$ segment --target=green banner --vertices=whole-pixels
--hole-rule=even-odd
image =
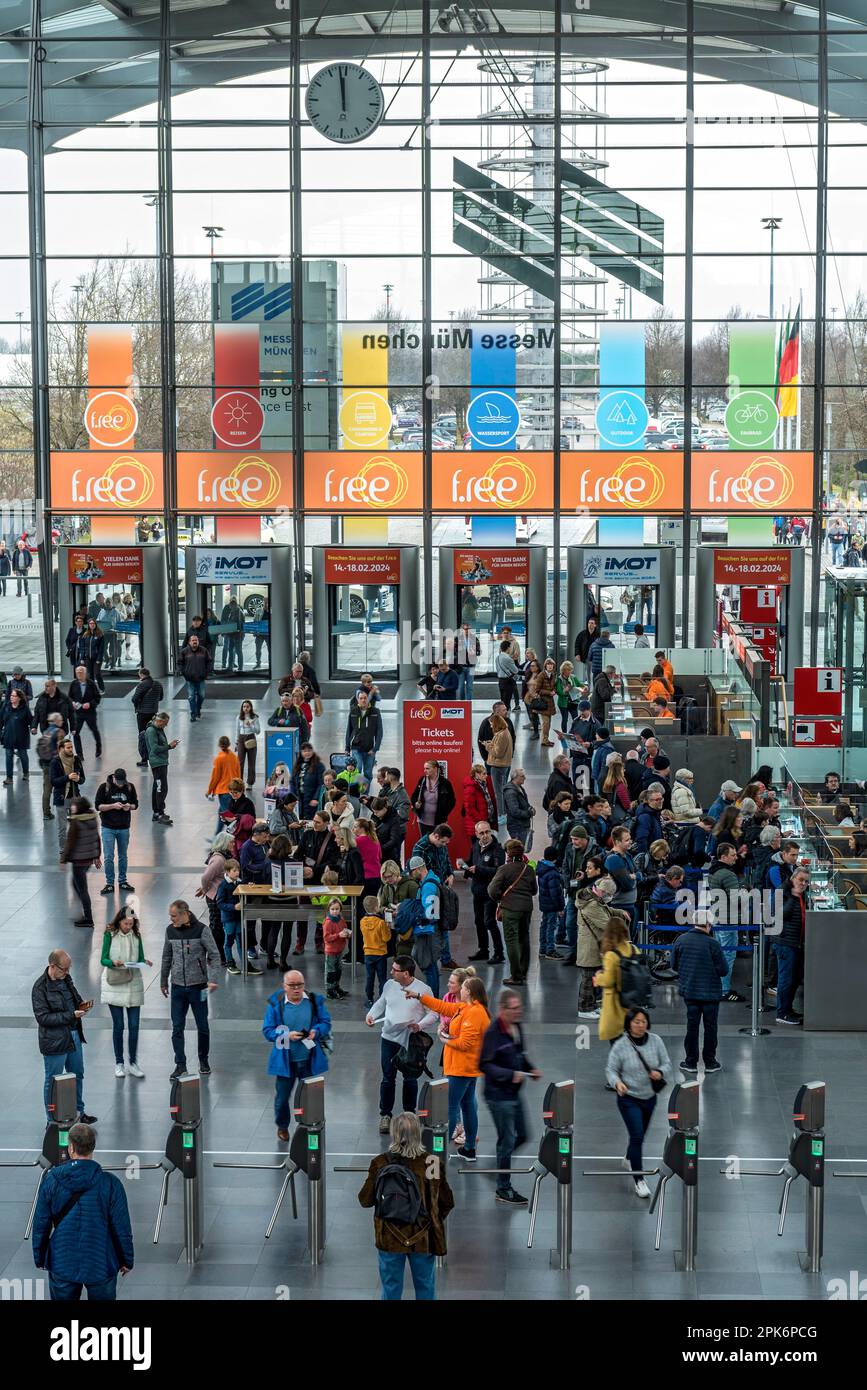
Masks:
[[[777,351],[776,325],[761,320],[729,323],[729,401],[726,411],[725,422],[732,449],[754,450],[775,446],[778,412],[775,399],[776,390]]]

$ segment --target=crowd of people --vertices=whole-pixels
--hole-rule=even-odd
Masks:
[[[211,1074],[208,996],[231,976],[281,971],[282,981],[267,999],[263,1022],[279,1143],[289,1139],[293,1094],[300,1080],[328,1071],[333,1017],[353,1006],[343,966],[347,958],[363,962],[364,1022],[380,1033],[379,1128],[391,1147],[374,1161],[359,1200],[376,1207],[379,1180],[392,1154],[419,1159],[418,1077],[439,1067],[448,1080],[450,1137],[463,1162],[477,1161],[479,1080],[497,1136],[497,1202],[524,1205],[509,1176],[513,1155],[529,1136],[522,1096],[541,1071],[530,1061],[522,1028],[522,994],[535,960],[544,972],[554,962],[576,969],[576,1013],[609,1047],[604,1072],[628,1133],[625,1163],[639,1198],[649,1195],[642,1173],[642,1145],[659,1093],[676,1073],[716,1072],[720,1004],[744,1002],[733,981],[739,932],[717,925],[712,911],[679,912],[680,889],[772,888],[781,894],[783,928],[768,956],[779,1024],[800,1024],[794,1004],[802,977],[807,876],[799,862],[798,842],[783,833],[771,769],[762,767],[744,788],[727,779],[707,809],[698,804],[689,767],[674,770],[659,737],[648,728],[626,752],[613,748],[598,682],[617,673],[603,664],[606,633],[587,624],[573,662],[538,661],[503,630],[500,694],[478,729],[478,759],[457,786],[433,757],[414,786],[405,787],[400,769],[376,763],[383,736],[380,691],[366,675],[348,700],[342,753],[326,760],[312,738],[323,707],[317,676],[305,652],[279,685],[278,704],[270,715],[245,698],[202,775],[201,795],[217,803],[213,834],[196,895],[202,910],[179,898],[171,904],[159,965],[161,990],[170,1000],[175,1079],[187,1071],[185,1024],[192,1011],[200,1076]],[[51,679],[36,700],[23,670],[14,671],[0,716],[9,785],[16,755],[26,778],[31,736],[43,771],[43,814],[58,821],[61,862],[68,864],[81,909],[75,927],[95,927],[87,870],[104,868],[103,896],[134,890],[126,875],[130,828],[142,802],[123,766],[98,777],[92,803],[87,797],[82,731],[87,726],[101,755],[98,681],[85,660],[66,691]],[[114,913],[103,935],[101,1001],[111,1014],[116,1077],[143,1078],[138,1046],[147,954],[138,915],[129,901]],[[75,990],[69,953],[56,949],[32,991],[48,1102],[51,1078],[63,1069],[76,1075],[80,1126],[95,1124],[84,1103],[83,1021],[94,1006]],[[163,687],[142,667],[132,697],[141,766],[150,769],[152,820],[167,826],[168,769],[178,741],[168,736]],[[288,889],[286,921],[258,920],[251,902],[243,935],[238,885],[271,885],[274,868],[294,864],[310,896],[296,902]],[[254,802],[258,743],[265,726],[298,730],[298,753],[282,785],[266,782],[263,813]],[[686,1014],[684,1054],[677,1069],[651,1024],[652,977],[677,983]],[[424,1189],[441,1213],[409,1260],[418,1297],[433,1297],[433,1260],[445,1250],[443,1222],[453,1200],[443,1171],[437,1193]],[[527,796],[525,771],[513,763],[520,711],[528,737],[559,746],[539,807]],[[200,719],[211,657],[196,618],[182,648],[191,722]],[[392,1245],[391,1221],[375,1216],[384,1297],[398,1297],[407,1250]],[[460,880],[468,885],[477,948],[461,963],[451,945],[461,915]],[[647,681],[664,705],[675,694],[675,674],[666,653],[658,651]],[[858,838],[864,830],[828,774],[825,799],[846,807],[838,822]],[[308,949],[309,918],[315,923],[311,956],[323,955],[320,994],[300,968]],[[481,968],[508,964],[494,1010]],[[458,856],[451,849],[458,816],[471,848]],[[639,946],[639,924],[648,923],[650,949]],[[399,1077],[402,1109],[394,1108]]]

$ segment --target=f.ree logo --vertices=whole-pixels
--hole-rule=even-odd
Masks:
[[[155,489],[154,476],[149,466],[133,454],[125,454],[113,459],[102,475],[97,477],[85,477],[81,469],[74,469],[71,479],[71,489],[72,501],[84,504],[111,504],[124,509],[137,509],[143,507],[151,498]]]
[[[135,404],[124,392],[107,389],[96,394],[89,399],[84,415],[84,425],[90,440],[99,446],[109,448],[119,448],[130,444],[134,438],[138,423],[138,413]]]

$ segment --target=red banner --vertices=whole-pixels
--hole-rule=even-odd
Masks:
[[[778,623],[778,606],[779,590],[775,587],[755,587],[741,586],[740,597],[739,619],[743,622],[764,625]]]
[[[218,449],[257,449],[264,425],[264,417],[259,394],[259,324],[222,324],[214,327],[214,369],[215,391],[211,422]]]
[[[142,555],[140,550],[78,548],[67,551],[67,574],[70,582],[80,584],[98,583],[131,585],[142,583]]]
[[[325,549],[325,583],[330,584],[381,584],[396,585],[400,583],[400,550],[395,548],[386,550],[364,549],[353,550],[339,549]]]
[[[465,585],[482,584],[504,584],[526,586],[529,582],[529,554],[524,550],[500,550],[459,550],[454,552],[454,579],[457,584]]]
[[[728,549],[714,551],[714,583],[719,584],[767,584],[791,582],[791,554],[783,548],[775,550],[746,549],[742,550]]]
[[[793,745],[798,746],[831,747],[842,747],[842,724],[840,720],[802,720],[796,716],[793,720]]]
[[[454,789],[456,803],[448,821],[454,833],[448,847],[452,865],[460,857],[468,857],[470,846],[464,829],[462,812],[463,784],[475,759],[472,736],[471,701],[431,701],[407,701],[403,707],[403,782],[411,797],[424,773],[424,763],[435,759]],[[420,837],[416,816],[412,813],[406,841],[407,861],[411,845]]]

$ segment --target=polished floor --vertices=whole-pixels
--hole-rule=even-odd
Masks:
[[[491,1177],[450,1173],[457,1203],[448,1223],[449,1254],[437,1288],[440,1298],[597,1299],[825,1298],[827,1280],[861,1269],[867,1240],[867,1181],[834,1181],[833,1169],[867,1170],[866,1034],[810,1034],[777,1028],[757,1039],[739,1033],[749,1016],[745,1006],[723,1005],[720,1054],[725,1069],[702,1085],[697,1273],[676,1272],[681,1197],[672,1181],[661,1252],[653,1251],[655,1223],[624,1177],[584,1178],[583,1167],[618,1167],[626,1139],[613,1099],[602,1087],[606,1045],[576,1036],[576,973],[535,959],[527,988],[525,1027],[531,1055],[548,1080],[576,1078],[573,1255],[568,1273],[548,1266],[556,1229],[554,1179],[544,1181],[534,1249],[527,1250],[528,1213],[495,1205]],[[151,1244],[160,1175],[147,1171],[126,1182],[136,1238],[136,1268],[120,1289],[120,1297],[155,1299],[370,1299],[379,1296],[371,1217],[354,1198],[362,1178],[331,1171],[333,1164],[365,1166],[385,1144],[378,1134],[378,1036],[365,1027],[361,979],[334,1010],[336,1043],[327,1084],[327,1220],[325,1261],[314,1270],[307,1259],[304,1179],[299,1179],[300,1220],[292,1222],[288,1201],[269,1242],[263,1237],[282,1174],[206,1169],[205,1243],[201,1261],[190,1271],[183,1258],[180,1180],[176,1175],[159,1245]],[[75,982],[84,996],[99,998],[101,932],[76,931],[69,873],[57,863],[55,823],[42,824],[39,776],[0,791],[0,1092],[3,1116],[0,1162],[31,1161],[42,1139],[42,1068],[30,1006],[30,989],[54,946],[70,950]],[[237,702],[208,698],[201,722],[190,725],[185,701],[173,698],[170,732],[182,741],[171,762],[169,801],[173,829],[150,822],[148,777],[135,768],[135,725],[127,699],[107,699],[102,708],[106,752],[97,767],[85,733],[87,792],[95,792],[95,775],[123,764],[136,782],[145,807],[132,834],[129,875],[141,902],[146,951],[158,963],[169,901],[194,895],[215,813],[203,796],[218,735],[232,731]],[[278,984],[272,972],[257,979],[223,978],[211,1001],[212,1076],[203,1082],[207,1157],[262,1163],[279,1161],[261,1021],[264,999]],[[159,1159],[169,1126],[170,1025],[156,970],[147,979],[139,1058],[147,1079],[115,1079],[108,1010],[98,1004],[86,1026],[86,1107],[98,1116],[99,1156],[108,1164]],[[820,1277],[801,1274],[796,1252],[803,1247],[804,1184],[796,1184],[784,1238],[776,1237],[780,1179],[724,1177],[718,1170],[780,1164],[787,1146],[792,1102],[800,1083],[816,1078],[828,1083],[825,1263]],[[33,1167],[0,1171],[0,1279],[32,1276],[32,1261],[22,1237],[36,1178]],[[675,1063],[681,1058],[682,1008],[669,987],[659,990],[654,1022]],[[537,806],[551,755],[520,733],[518,750]],[[334,709],[316,724],[313,741],[325,755],[339,746],[346,711]],[[383,708],[386,735],[379,759],[400,764],[397,703]],[[648,1167],[660,1155],[667,1127],[662,1105],[647,1136]],[[480,1166],[493,1166],[493,1124],[481,1101]],[[476,941],[468,913],[456,936],[455,956],[464,961]],[[543,1082],[527,1092],[532,1129],[540,1135]],[[322,989],[322,956],[304,955],[308,983]],[[116,900],[94,896],[98,923],[112,915]],[[484,967],[483,977],[494,992],[504,967]],[[536,1140],[515,1161],[528,1167]]]

